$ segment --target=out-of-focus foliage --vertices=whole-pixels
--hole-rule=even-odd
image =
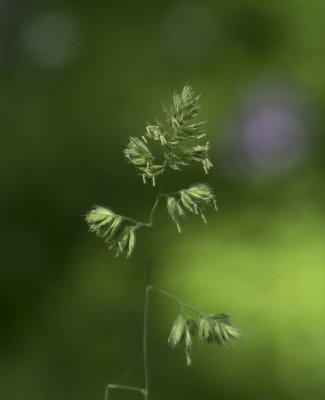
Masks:
[[[207,180],[215,190],[220,211],[199,235],[195,219],[184,220],[184,233],[179,236],[161,209],[154,238],[157,261],[153,271],[153,282],[205,310],[226,310],[243,330],[245,341],[232,351],[202,346],[191,369],[185,369],[182,358],[167,348],[168,327],[176,315],[167,303],[153,296],[151,321],[153,399],[216,399],[270,399],[319,400],[324,398],[324,245],[324,141],[325,55],[323,48],[325,3],[318,0],[199,2],[110,2],[1,0],[0,5],[0,127],[1,135],[0,158],[2,216],[1,233],[1,389],[3,398],[82,400],[102,397],[105,384],[120,379],[129,364],[135,366],[121,382],[132,384],[140,382],[141,347],[144,271],[148,237],[140,232],[131,261],[118,260],[87,232],[82,216],[91,204],[97,203],[144,221],[153,201],[152,187],[139,184],[121,152],[130,136],[143,135],[143,120],[161,118],[156,109],[162,98],[167,106],[171,91],[190,82],[202,95],[202,120],[208,120],[206,139],[213,143],[211,160],[215,167]],[[189,167],[184,170],[186,186],[203,180],[205,174]],[[178,190],[178,171],[170,171],[164,182],[167,192]],[[127,400],[131,394],[113,394]]]

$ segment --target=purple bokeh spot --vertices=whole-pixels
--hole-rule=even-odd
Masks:
[[[286,160],[295,159],[303,151],[305,142],[305,130],[302,122],[292,111],[276,105],[267,105],[253,113],[247,120],[242,129],[242,141],[243,149],[249,158],[255,165],[268,167],[275,166],[279,162],[281,163]]]
[[[306,107],[295,93],[282,87],[262,88],[246,96],[245,100],[235,114],[235,118],[228,127],[226,141],[223,151],[225,155],[225,165],[235,170],[251,175],[262,172],[282,171],[296,164],[303,156],[308,146],[308,130],[306,124]]]

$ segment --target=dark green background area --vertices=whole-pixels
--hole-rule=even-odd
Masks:
[[[89,234],[82,216],[94,204],[106,205],[119,213],[145,220],[155,198],[151,185],[144,186],[133,167],[125,162],[122,151],[130,135],[142,135],[145,123],[162,117],[160,104],[169,102],[173,93],[189,81],[201,95],[202,117],[208,121],[208,138],[213,145],[210,157],[215,167],[206,177],[201,167],[193,165],[182,172],[168,173],[165,180],[166,190],[175,190],[195,182],[206,181],[216,190],[220,213],[207,212],[208,226],[193,216],[183,223],[183,232],[180,236],[162,205],[157,216],[154,243],[156,260],[153,271],[153,283],[205,312],[224,312],[232,316],[234,324],[242,329],[246,340],[226,348],[194,346],[192,367],[187,369],[183,349],[172,351],[166,344],[170,327],[177,314],[177,307],[159,295],[152,295],[150,326],[152,374],[152,400],[167,399],[323,399],[325,395],[324,218],[325,48],[325,2],[318,0],[259,1],[139,2],[1,0],[0,5],[0,121],[1,249],[0,294],[1,319],[0,362],[1,396],[6,399],[86,400],[103,398],[105,383],[119,381],[129,366],[133,366],[121,382],[142,386],[142,322],[145,276],[149,238],[146,232],[139,233],[135,250],[131,260],[116,259],[100,240]],[[228,126],[237,119],[242,105],[253,89],[265,84],[289,88],[301,98],[306,106],[306,151],[292,166],[272,172],[243,173],[234,160],[224,164]],[[113,399],[137,399],[139,394],[114,392]]]

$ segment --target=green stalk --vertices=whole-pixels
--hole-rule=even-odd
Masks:
[[[145,400],[149,400],[150,390],[150,366],[149,362],[148,345],[148,330],[149,312],[149,308],[150,290],[147,285],[145,295],[144,317],[143,340],[143,347],[144,365],[145,385],[144,398]]]
[[[153,220],[158,207],[161,195],[162,183],[162,176],[161,178],[157,196],[154,204],[151,211],[150,216],[149,225],[148,223],[150,238],[150,250],[147,268],[147,272],[145,294],[144,315],[143,338],[143,350],[144,366],[145,386],[144,399],[149,400],[150,394],[150,368],[149,353],[148,349],[149,345],[148,341],[149,319],[149,305],[150,301],[151,281],[151,271],[153,263]]]

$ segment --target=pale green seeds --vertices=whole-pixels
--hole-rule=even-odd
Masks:
[[[191,161],[201,162],[205,172],[207,174],[209,169],[213,166],[208,157],[208,152],[210,147],[208,141],[205,146],[199,145],[189,148],[182,148],[182,150],[180,154],[183,159]]]
[[[187,190],[187,194],[195,201],[202,205],[206,204],[207,206],[209,203],[213,203],[215,197],[211,188],[206,184],[198,184],[190,186]]]
[[[130,232],[128,244],[127,255],[127,257],[131,257],[130,256],[134,248],[136,240],[136,238],[135,234],[134,229],[131,229]]]
[[[194,335],[196,334],[198,327],[197,321],[194,318],[186,317],[186,323],[188,328],[189,328],[191,335],[195,336]]]
[[[242,339],[243,337],[242,333],[236,328],[230,325],[227,325],[227,332],[229,336],[233,339],[238,340]]]
[[[130,137],[129,143],[124,151],[124,154],[128,161],[135,166],[141,171],[141,175],[144,183],[146,183],[146,177],[152,178],[153,186],[155,186],[155,177],[163,173],[164,169],[162,165],[158,165],[152,164],[155,158],[149,149],[147,145],[147,141],[145,137],[146,136],[142,136],[142,140],[136,137]],[[160,138],[162,144],[164,144],[166,139]]]
[[[122,218],[118,216],[116,216],[115,218],[114,216],[112,223],[107,228],[105,232],[105,241],[112,239],[116,233],[117,233],[122,222]]]
[[[201,163],[206,173],[212,165],[208,157],[209,141],[204,145],[199,145],[197,141],[206,135],[205,121],[192,123],[191,120],[197,116],[200,110],[198,102],[200,96],[196,96],[190,85],[185,85],[182,91],[174,94],[172,105],[169,110],[163,107],[167,126],[157,121],[156,123],[147,125],[144,133],[139,137],[131,137],[124,152],[124,154],[128,161],[140,170],[144,184],[147,177],[151,179],[154,187],[156,182],[155,178],[164,173],[166,167],[176,170],[181,170],[181,167],[188,165],[188,161],[192,161]],[[159,159],[159,155],[155,157],[151,149],[151,141],[157,141],[164,149],[163,153],[164,163],[160,164],[154,164],[155,158]],[[188,145],[185,147],[179,143],[184,143]]]
[[[173,128],[178,128],[182,126],[186,122],[194,118],[199,114],[200,108],[198,102],[200,96],[196,96],[193,90],[190,85],[185,85],[181,93],[175,93],[173,99],[173,104],[170,109],[171,110],[164,109],[165,114],[168,124]]]
[[[117,232],[119,227],[121,223],[121,217],[116,215],[109,209],[100,206],[97,206],[88,213],[85,218],[88,225],[90,231],[96,233],[96,235],[105,239],[105,241],[111,237]]]
[[[177,225],[178,229],[180,230],[179,222],[181,218],[187,217],[185,210],[196,214],[200,214],[203,221],[206,225],[207,221],[205,215],[203,214],[204,208],[212,206],[217,210],[216,200],[214,194],[212,190],[208,185],[204,184],[197,184],[189,187],[189,188],[181,190],[170,196],[167,197],[167,209],[172,219]],[[180,207],[183,206],[184,208]]]
[[[215,315],[206,316],[201,318],[199,324],[199,341],[202,343],[215,343],[219,345],[224,345],[231,342],[232,339],[237,340],[241,339],[242,335],[239,330],[231,325],[229,316],[222,314],[213,314]]]
[[[164,132],[163,127],[159,125],[148,125],[146,128],[146,132],[145,134],[149,140],[150,139],[157,141],[160,141],[160,143],[162,146],[166,144],[168,139],[167,140],[168,133],[166,132]],[[147,143],[145,136],[142,136],[143,140]]]
[[[183,339],[185,334],[186,328],[186,320],[184,314],[181,313],[174,322],[169,336],[168,338],[168,342],[171,346],[173,348],[182,342]]]
[[[218,322],[214,322],[214,339],[218,345],[223,345],[225,344],[224,335],[222,329],[222,325]]]
[[[105,243],[108,245],[110,250],[115,250],[117,255],[124,254],[128,257],[130,256],[134,248],[136,239],[135,235],[135,231],[139,225],[129,226],[125,226],[126,219],[123,217],[115,214],[112,210],[99,206],[95,206],[94,209],[90,210],[85,217],[87,223],[90,231],[95,233],[98,236],[104,239]]]
[[[98,223],[108,218],[108,219],[113,217],[114,215],[114,213],[109,209],[103,207],[97,206],[96,206],[86,215],[86,219],[87,223],[92,224]]]
[[[191,352],[192,354],[192,337],[194,337],[196,333],[198,328],[196,320],[194,318],[186,317],[186,323],[185,344],[185,350],[187,362],[188,367],[192,364]]]
[[[189,367],[192,363],[191,353],[192,351],[192,338],[190,330],[190,329],[187,324],[186,326],[185,335],[185,349],[187,364]]]
[[[124,255],[130,257],[134,249],[136,241],[136,230],[141,227],[152,229],[153,223],[153,217],[160,199],[165,197],[168,214],[181,233],[180,221],[191,213],[200,215],[204,223],[206,223],[205,212],[206,207],[213,207],[218,210],[215,196],[212,189],[206,184],[202,183],[192,185],[187,188],[178,191],[165,194],[160,191],[161,187],[159,178],[167,168],[179,171],[192,162],[200,163],[206,175],[212,166],[208,156],[210,143],[200,144],[199,140],[206,135],[205,122],[198,122],[192,121],[200,112],[199,97],[194,92],[190,85],[185,85],[182,91],[174,94],[172,104],[169,109],[163,108],[167,124],[163,124],[157,121],[153,124],[148,124],[140,137],[131,137],[124,151],[124,155],[129,163],[136,167],[144,183],[151,181],[153,186],[160,186],[158,194],[150,215],[149,221],[141,222],[116,214],[110,209],[98,206],[88,212],[85,218],[91,232],[104,239],[109,249],[115,251],[116,255]],[[159,290],[179,304],[180,313],[173,324],[167,341],[173,348],[181,343],[184,347],[186,356],[187,366],[192,364],[192,348],[196,335],[200,343],[223,345],[242,338],[241,332],[231,325],[230,318],[224,314],[204,314],[190,306],[186,305],[165,291]],[[197,317],[193,318],[186,315],[184,310],[190,310],[192,314],[196,313]],[[146,290],[154,288],[148,284]]]
[[[186,190],[181,190],[180,193],[182,203],[187,210],[191,212],[195,211],[194,210],[195,203],[189,195],[188,195]]]
[[[169,196],[167,199],[167,209],[170,216],[173,221],[176,222],[178,221],[178,214],[177,210],[178,210],[177,206],[177,202],[175,198],[173,196]]]
[[[168,340],[168,342],[171,346],[173,348],[182,343],[184,343],[185,354],[186,354],[187,365],[190,366],[192,362],[191,354],[193,341],[192,338],[195,334],[197,330],[197,323],[195,319],[187,317],[181,312],[173,324]]]
[[[198,323],[196,319],[186,316],[181,312],[175,321],[173,325],[169,336],[168,341],[172,348],[183,343],[184,345],[186,355],[187,365],[191,365],[192,361],[191,352],[192,354],[193,339],[198,331],[198,339],[200,343],[212,344],[216,344],[220,346],[228,344],[233,340],[238,340],[242,338],[242,336],[239,330],[231,325],[229,316],[222,314],[215,314],[211,315],[203,314],[198,311],[197,312],[200,316]]]
[[[168,126],[166,127],[158,121],[156,123],[147,125],[144,134],[140,137],[131,137],[124,151],[125,158],[139,170],[143,183],[147,183],[147,177],[152,182],[152,186],[156,186],[158,177],[163,174],[167,167],[178,171],[190,161],[201,162],[206,173],[212,165],[207,154],[210,146],[208,141],[205,145],[201,145],[196,142],[206,134],[204,121],[193,123],[192,119],[196,117],[200,111],[199,98],[194,92],[190,85],[185,85],[182,91],[174,94],[172,104],[169,110],[164,107],[164,112]],[[96,206],[94,210],[87,214],[86,219],[90,230],[104,239],[111,249],[115,249],[117,254],[124,253],[130,256],[134,247],[135,239],[134,231],[125,230],[124,219],[108,209]],[[180,220],[190,213],[201,214],[202,219],[206,224],[206,219],[203,213],[205,207],[213,205],[217,209],[214,195],[211,189],[205,184],[198,184],[177,192],[172,196],[167,196],[167,209],[179,232],[181,232]],[[163,157],[164,163],[155,163],[155,157],[150,149],[152,140],[157,142],[164,147]],[[184,147],[181,143],[193,142],[188,147]]]
[[[175,223],[179,232],[181,232],[180,224],[179,223],[181,219],[186,217],[186,214],[184,210],[176,199],[172,196],[168,196],[167,201],[167,210],[171,218]]]
[[[204,343],[209,343],[213,342],[213,336],[214,338],[213,329],[213,324],[210,319],[205,318],[201,318],[199,322],[199,340],[201,343],[206,342]]]
[[[134,248],[135,242],[135,237],[134,228],[132,227],[128,226],[126,227],[125,227],[122,233],[118,242],[118,256],[120,252],[121,253],[125,253],[128,258],[131,254]]]
[[[206,131],[203,126],[207,123],[204,121],[199,123],[198,123],[180,127],[177,132],[176,137],[180,141],[184,140],[195,139],[200,139],[206,135]]]
[[[130,139],[126,149],[124,150],[124,154],[130,163],[131,163],[136,166],[140,166],[145,165],[149,162],[151,162],[154,158],[147,146],[139,138],[135,137],[130,137]]]

